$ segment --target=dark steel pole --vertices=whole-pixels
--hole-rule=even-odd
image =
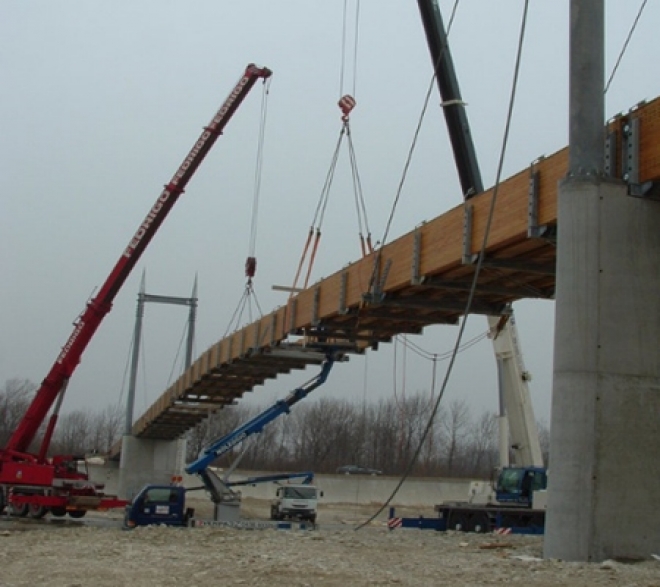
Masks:
[[[437,0],[417,0],[437,81],[442,100],[442,105],[462,189],[465,199],[484,191],[481,175],[467,117],[449,47],[446,33]]]

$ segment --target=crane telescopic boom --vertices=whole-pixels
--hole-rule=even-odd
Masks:
[[[270,70],[249,64],[236,85],[194,145],[170,181],[165,187],[131,239],[97,295],[87,303],[86,308],[74,323],[74,329],[58,356],[50,371],[42,383],[27,411],[9,440],[5,450],[5,459],[20,457],[28,448],[58,396],[64,392],[67,383],[81,359],[83,353],[105,315],[109,312],[115,297],[139,259],[141,255],[197,169],[234,113],[257,80],[268,78],[271,74]],[[44,458],[54,427],[53,417],[47,429],[39,456],[39,461]]]

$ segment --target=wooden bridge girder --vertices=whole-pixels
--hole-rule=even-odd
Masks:
[[[233,402],[265,379],[323,361],[318,353],[304,354],[305,343],[321,340],[341,342],[347,352],[359,352],[403,332],[421,332],[424,326],[443,323],[451,324],[460,319],[476,265],[467,258],[481,251],[493,195],[491,188],[384,246],[378,251],[348,266],[291,297],[289,303],[214,344],[160,397],[134,425],[133,432],[136,436],[175,438],[202,420],[220,404]],[[532,163],[534,164],[500,184],[484,258],[476,289],[475,307],[488,311],[522,298],[552,298],[554,290],[554,278],[557,189],[567,170],[568,148]],[[609,129],[618,133],[611,175],[623,177],[622,131],[633,118],[639,125],[639,183],[660,181],[660,98],[611,121]],[[532,172],[536,182],[536,216],[530,219],[530,195]],[[240,384],[223,377],[224,372],[244,375]],[[465,234],[467,209],[471,213],[471,233]],[[291,334],[306,336],[293,344],[285,342]],[[177,404],[193,398],[183,414]],[[532,229],[543,228],[536,235]]]

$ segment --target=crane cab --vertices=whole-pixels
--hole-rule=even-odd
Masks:
[[[528,507],[532,507],[534,493],[540,491],[547,489],[547,469],[540,467],[506,467],[500,470],[495,487],[496,495],[496,500],[501,503],[512,503],[524,505]]]

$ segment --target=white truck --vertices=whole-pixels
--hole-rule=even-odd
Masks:
[[[296,519],[303,520],[307,520],[314,524],[316,523],[317,512],[318,508],[318,499],[323,496],[323,492],[313,485],[304,483],[302,484],[288,484],[279,486],[276,492],[276,496],[271,503],[271,512],[270,516],[272,520]]]

